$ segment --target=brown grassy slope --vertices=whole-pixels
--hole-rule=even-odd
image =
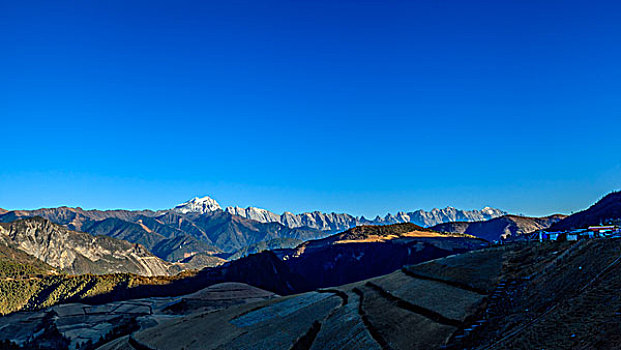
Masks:
[[[467,287],[474,287],[491,294],[483,308],[474,315],[473,320],[482,320],[484,324],[459,339],[453,338],[451,348],[500,349],[569,348],[589,349],[594,348],[608,349],[621,348],[621,336],[617,333],[621,312],[621,295],[617,292],[621,286],[621,239],[601,239],[573,243],[565,242],[518,244],[472,252],[409,267],[407,271],[429,278]]]
[[[615,223],[617,224],[621,223],[621,191],[617,192],[613,192],[607,195],[587,209],[569,216],[563,220],[551,226],[551,230],[565,230],[570,229],[585,228],[592,225]]]

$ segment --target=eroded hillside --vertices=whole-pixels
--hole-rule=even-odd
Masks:
[[[28,254],[56,268],[60,271],[72,274],[83,274],[88,273],[99,274],[125,272],[148,276],[176,274],[183,270],[182,265],[166,262],[153,255],[142,246],[106,236],[94,236],[86,233],[76,232],[39,217],[35,217],[15,221],[10,224],[0,224],[0,243]]]

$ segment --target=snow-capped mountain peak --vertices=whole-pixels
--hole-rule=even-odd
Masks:
[[[202,214],[222,209],[218,203],[213,199],[207,196],[203,197],[196,197],[184,203],[177,205],[173,210],[184,214],[190,212],[197,212]]]

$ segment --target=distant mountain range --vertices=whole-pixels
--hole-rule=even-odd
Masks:
[[[288,212],[279,215],[264,209],[253,207],[242,208],[230,206],[222,209],[216,201],[209,197],[196,197],[189,201],[178,205],[173,210],[182,213],[197,212],[202,214],[222,210],[228,213],[245,218],[265,223],[279,223],[290,228],[308,227],[317,230],[335,232],[343,231],[356,226],[365,225],[383,225],[409,222],[420,226],[427,227],[447,222],[460,221],[482,221],[508,214],[498,209],[486,207],[480,210],[461,210],[450,207],[439,209],[434,208],[430,211],[419,210],[411,212],[399,212],[382,217],[378,216],[373,219],[368,219],[363,216],[357,217],[343,213],[323,213],[318,211],[295,214]]]
[[[359,226],[379,226],[403,223],[430,228],[435,231],[470,235],[492,241],[510,236],[514,237],[541,229],[566,229],[611,222],[621,217],[621,192],[613,192],[587,210],[567,217],[559,215],[537,218],[509,215],[500,210],[486,207],[481,210],[460,210],[450,207],[428,211],[399,212],[370,220],[345,214],[315,212],[296,214],[286,212],[280,215],[258,208],[222,207],[210,197],[194,198],[171,209],[155,211],[147,210],[88,210],[65,207],[10,211],[0,210],[0,222],[14,222],[0,227],[0,237],[7,246],[16,247],[50,265],[70,273],[91,273],[130,272],[142,275],[172,274],[188,268],[197,269],[221,264],[227,259],[235,259],[266,250],[290,249],[298,246],[307,247],[303,242],[321,238]],[[46,220],[18,220],[39,217]]]
[[[246,208],[232,207],[223,208],[211,197],[196,197],[171,209],[154,211],[150,210],[88,210],[66,207],[8,211],[0,209],[0,223],[39,216],[73,231],[78,231],[97,236],[106,236],[142,245],[155,256],[170,262],[184,262],[193,267],[211,266],[222,261],[213,257],[235,258],[266,249],[291,248],[294,243],[320,238],[361,225],[385,225],[399,223],[412,223],[423,226],[458,220],[465,221],[485,220],[504,215],[503,211],[487,207],[480,210],[460,210],[450,207],[425,211],[401,212],[380,217],[371,220],[346,214],[316,212],[296,214],[288,212],[279,215],[263,209],[251,207]]]

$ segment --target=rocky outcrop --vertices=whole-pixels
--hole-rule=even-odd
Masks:
[[[266,223],[267,222],[276,222],[281,223],[280,216],[274,213],[264,209],[252,207],[245,208],[237,207],[228,207],[224,210],[231,214],[239,216],[244,218]]]

